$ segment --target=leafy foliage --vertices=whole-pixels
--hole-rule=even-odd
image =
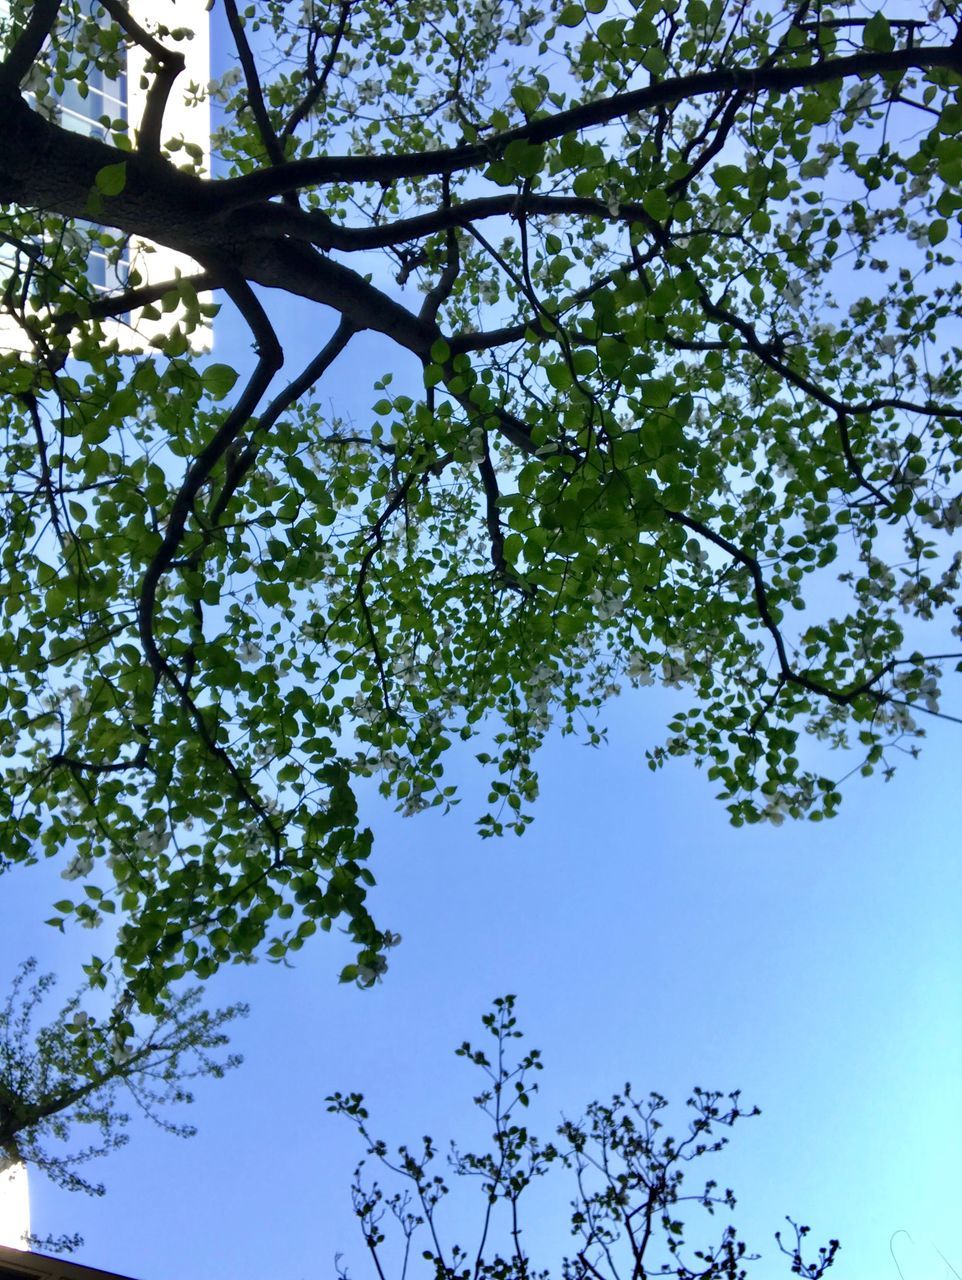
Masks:
[[[696,1088],[686,1104],[691,1118],[683,1138],[663,1132],[667,1099],[655,1092],[642,1100],[627,1085],[607,1103],[592,1102],[581,1121],[563,1121],[553,1142],[541,1143],[521,1118],[538,1086],[532,1075],[543,1068],[539,1051],[514,1054],[512,1041],[520,1038],[513,995],[499,998],[482,1022],[495,1043],[479,1050],[466,1042],[456,1051],[484,1073],[486,1084],[474,1101],[492,1127],[490,1146],[479,1153],[463,1152],[453,1142],[447,1164],[457,1178],[474,1179],[482,1201],[476,1247],[447,1242],[441,1219],[449,1185],[436,1171],[437,1146],[426,1136],[417,1150],[402,1145],[392,1157],[386,1143],[371,1136],[362,1094],[330,1096],[328,1108],[354,1122],[367,1146],[367,1154],[399,1190],[387,1192],[367,1177],[363,1159],[354,1174],[352,1204],[377,1276],[405,1280],[418,1256],[434,1280],[548,1280],[552,1270],[538,1268],[523,1244],[529,1186],[559,1166],[570,1173],[572,1254],[563,1258],[559,1273],[564,1280],[616,1280],[623,1274],[639,1280],[658,1275],[685,1280],[742,1280],[759,1255],[751,1254],[730,1223],[722,1228],[717,1244],[694,1247],[682,1214],[699,1206],[713,1217],[735,1208],[735,1194],[710,1178],[695,1192],[684,1185],[691,1163],[720,1153],[729,1141],[726,1133],[738,1120],[759,1114],[758,1108],[744,1108],[738,1092],[727,1094]],[[810,1228],[791,1223],[794,1237],[787,1246],[776,1232],[778,1247],[790,1260],[792,1274],[819,1280],[832,1265],[840,1244],[833,1240],[807,1262],[801,1248]],[[428,1247],[419,1252],[417,1245],[423,1236]]]
[[[218,1078],[241,1062],[239,1055],[220,1056],[218,1052],[229,1042],[224,1027],[236,1017],[247,1015],[246,1006],[237,1005],[212,1013],[199,1007],[199,988],[171,997],[165,1010],[153,1020],[131,1018],[129,999],[120,998],[108,1015],[99,1019],[84,1008],[84,992],[74,995],[48,1025],[35,1026],[39,1008],[56,983],[52,974],[37,976],[35,959],[21,965],[0,1014],[0,1169],[18,1161],[39,1169],[63,1188],[103,1195],[103,1185],[89,1182],[78,1170],[91,1159],[124,1145],[129,1115],[116,1108],[123,1095],[154,1122],[175,1135],[191,1136],[193,1127],[166,1119],[164,1108],[192,1103],[189,1081],[206,1076]],[[77,1145],[75,1131],[96,1135],[92,1141]]]
[[[388,941],[365,907],[371,837],[358,810],[357,779],[371,777],[405,814],[456,799],[443,768],[451,744],[475,740],[492,780],[481,832],[523,831],[538,789],[534,758],[550,724],[599,742],[601,704],[624,685],[660,682],[691,694],[648,763],[693,755],[737,823],[831,816],[842,794],[825,747],[846,748],[844,771],[890,771],[942,706],[942,684],[959,668],[960,384],[958,243],[962,188],[962,40],[954,0],[937,1],[924,21],[810,0],[783,6],[710,0],[502,4],[487,0],[224,2],[238,69],[216,82],[215,178],[200,176],[201,150],[163,125],[190,32],[141,27],[119,0],[12,3],[0,83],[7,130],[0,170],[5,312],[24,350],[0,355],[4,476],[0,722],[6,857],[63,859],[85,890],[58,903],[57,921],[125,917],[118,950],[136,998],[148,1009],[170,982],[264,950],[277,961],[343,919],[359,949],[343,976],[369,985],[384,969]],[[102,119],[90,138],[61,126],[57,100],[119,70],[132,47],[149,56],[142,120]],[[128,237],[144,237],[189,255],[197,271],[158,284],[131,270],[125,286],[97,293],[86,278],[91,247],[122,269]],[[371,411],[352,424],[326,408],[364,330],[392,341],[398,364],[373,380]],[[257,356],[242,370],[197,360],[192,345],[218,304],[233,307],[247,324]],[[317,303],[319,339],[308,363],[283,383],[285,297]]]

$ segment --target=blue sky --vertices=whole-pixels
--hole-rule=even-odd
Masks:
[[[960,883],[955,817],[957,743],[950,727],[937,726],[919,763],[907,762],[891,783],[856,782],[834,822],[732,831],[703,776],[682,763],[654,777],[641,759],[666,710],[666,695],[647,690],[612,705],[610,745],[598,750],[553,741],[546,750],[537,822],[523,839],[481,842],[472,827],[483,798],[478,773],[464,761],[465,802],[451,814],[402,819],[371,798],[378,839],[376,909],[404,937],[385,982],[370,992],[337,986],[338,940],[322,939],[289,971],[266,965],[230,970],[210,985],[212,1000],[249,999],[254,1011],[235,1039],[247,1063],[224,1082],[204,1084],[194,1111],[200,1135],[184,1143],[137,1123],[131,1146],[100,1166],[109,1191],[102,1202],[64,1195],[33,1181],[35,1230],[84,1232],[83,1262],[149,1280],[333,1275],[334,1252],[342,1252],[356,1280],[370,1272],[351,1212],[347,1185],[360,1149],[348,1127],[325,1113],[323,1098],[333,1089],[361,1089],[388,1141],[480,1137],[469,1099],[477,1087],[469,1068],[452,1054],[496,994],[517,991],[522,1024],[548,1064],[530,1120],[546,1135],[558,1118],[631,1080],[639,1092],[655,1088],[681,1103],[692,1085],[741,1089],[764,1113],[738,1131],[718,1175],[740,1195],[736,1219],[749,1243],[772,1259],[772,1235],[788,1212],[813,1226],[813,1238],[841,1237],[839,1280],[898,1276],[888,1248],[893,1232],[907,1231],[893,1242],[906,1280],[934,1280],[951,1274],[934,1246],[962,1271],[957,1202],[962,1109],[958,1084],[962,1061]],[[43,934],[43,872],[7,879],[8,916],[21,922],[1,940],[6,963],[31,950],[65,971],[80,960],[84,938]],[[527,1245],[544,1266],[563,1254],[568,1188],[561,1174],[534,1202]],[[453,1232],[468,1238],[479,1206],[452,1213]],[[779,1258],[756,1274],[790,1274]]]

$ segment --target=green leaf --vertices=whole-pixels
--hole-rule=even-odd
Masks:
[[[517,104],[526,115],[532,115],[539,107],[543,99],[543,92],[535,86],[527,84],[515,84],[512,89],[512,96]]]
[[[741,167],[736,165],[717,166],[712,175],[717,186],[723,191],[729,191],[744,184],[746,180],[745,170]]]
[[[669,200],[664,191],[660,189],[655,189],[645,193],[642,199],[642,204],[646,211],[651,217],[660,222],[668,218],[671,208]]]
[[[221,399],[228,395],[238,380],[238,372],[230,366],[222,363],[216,363],[207,366],[201,373],[201,382],[205,390],[215,399]]]
[[[544,163],[544,147],[531,145],[523,141],[516,141],[509,144],[504,153],[504,160],[516,175],[525,178],[533,178],[542,170]]]
[[[95,174],[95,183],[97,191],[108,197],[119,195],[124,189],[126,184],[126,172],[127,166],[125,160],[104,167]]]
[[[863,42],[866,48],[876,51],[889,52],[895,48],[895,41],[889,23],[881,11],[873,16],[866,24],[863,30]]]
[[[583,6],[579,4],[570,4],[564,7],[558,17],[558,24],[570,28],[578,26],[584,21],[586,15]]]
[[[546,376],[551,386],[560,391],[566,391],[572,386],[573,380],[571,372],[567,365],[561,362],[550,364],[546,369]]]
[[[643,66],[654,76],[662,76],[668,68],[668,61],[664,52],[660,46],[654,45],[645,51],[641,61]]]

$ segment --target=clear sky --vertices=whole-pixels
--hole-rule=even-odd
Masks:
[[[763,1261],[750,1274],[789,1277],[771,1239],[788,1214],[812,1225],[814,1241],[841,1237],[837,1280],[898,1280],[895,1253],[905,1280],[938,1280],[962,1270],[959,1194],[962,1144],[962,862],[958,857],[960,729],[934,722],[920,761],[903,763],[892,783],[852,780],[840,816],[830,823],[732,830],[705,777],[683,761],[653,776],[644,765],[644,748],[658,743],[677,695],[647,688],[610,705],[610,743],[597,751],[552,738],[541,758],[542,793],[533,827],[522,840],[480,841],[473,824],[484,808],[485,779],[467,751],[451,765],[465,799],[451,814],[402,819],[371,793],[367,815],[376,831],[374,911],[380,923],[404,935],[384,982],[368,993],[336,984],[337,971],[351,954],[345,940],[318,936],[289,970],[265,964],[229,970],[210,983],[211,1002],[248,1000],[254,1009],[234,1037],[246,1064],[221,1083],[202,1082],[192,1116],[201,1133],[184,1143],[136,1120],[130,1146],[92,1170],[109,1185],[103,1201],[67,1195],[33,1179],[33,1228],[40,1234],[79,1230],[87,1239],[78,1260],[145,1280],[242,1280],[334,1276],[334,1255],[341,1252],[354,1280],[372,1274],[350,1206],[349,1175],[362,1149],[346,1125],[325,1113],[324,1096],[335,1089],[364,1091],[378,1131],[390,1141],[479,1136],[470,1100],[478,1082],[452,1049],[480,1031],[479,1018],[497,994],[517,992],[521,1024],[547,1061],[530,1124],[547,1138],[558,1120],[631,1080],[640,1093],[655,1088],[681,1104],[693,1085],[739,1089],[764,1112],[738,1130],[717,1176],[740,1196],[734,1220]],[[8,974],[29,953],[63,974],[63,995],[78,982],[90,934],[58,935],[40,923],[63,888],[55,867],[6,876],[0,962]],[[537,1266],[554,1266],[566,1250],[569,1186],[560,1171],[536,1201],[525,1239]],[[373,378],[393,365],[382,347],[358,342],[346,381],[331,383],[333,406],[363,422]],[[294,343],[289,368],[321,346],[316,313],[284,305]],[[480,1204],[453,1213],[450,1238],[473,1243]],[[249,346],[226,319],[217,336],[216,359],[229,359]],[[836,756],[829,765],[840,774],[852,764]]]
[[[755,1275],[789,1275],[770,1239],[788,1212],[813,1226],[813,1237],[840,1236],[839,1280],[898,1276],[889,1249],[893,1232],[908,1231],[893,1242],[906,1280],[934,1280],[951,1274],[933,1246],[962,1271],[958,1206],[962,1048],[961,871],[957,851],[957,736],[938,725],[919,763],[907,762],[890,784],[856,781],[839,817],[829,824],[733,831],[701,774],[681,763],[655,777],[643,766],[642,744],[655,738],[668,698],[648,690],[612,705],[610,746],[597,750],[553,741],[546,752],[537,822],[524,838],[482,843],[472,829],[483,798],[477,773],[464,764],[468,795],[455,813],[402,819],[372,798],[377,838],[377,911],[405,937],[385,981],[369,993],[337,985],[338,940],[321,938],[291,972],[268,965],[230,970],[210,986],[213,1000],[249,999],[254,1011],[235,1039],[248,1061],[222,1083],[205,1083],[193,1112],[201,1133],[184,1143],[138,1122],[130,1147],[100,1165],[109,1190],[103,1201],[67,1196],[33,1182],[34,1225],[37,1232],[79,1230],[87,1237],[81,1260],[147,1280],[332,1276],[334,1254],[342,1251],[356,1280],[370,1271],[350,1210],[349,1177],[360,1150],[347,1126],[325,1113],[323,1097],[334,1088],[363,1090],[387,1140],[476,1136],[471,1069],[451,1054],[497,993],[518,992],[521,1022],[548,1062],[530,1121],[546,1135],[558,1118],[630,1081],[682,1101],[692,1085],[741,1089],[764,1113],[737,1133],[719,1178],[740,1193],[736,1219],[749,1242],[769,1260]],[[90,935],[44,935],[40,872],[5,881],[8,928],[0,941],[6,967],[29,950],[66,972],[79,961]],[[568,1188],[561,1173],[528,1225],[528,1247],[545,1266],[563,1254]],[[465,1237],[476,1219],[459,1211],[452,1224]]]

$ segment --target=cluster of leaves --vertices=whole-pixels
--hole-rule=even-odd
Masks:
[[[144,1114],[171,1134],[191,1136],[193,1126],[168,1120],[164,1109],[191,1103],[190,1081],[203,1077],[218,1078],[241,1063],[240,1056],[220,1054],[229,1041],[224,1026],[248,1011],[242,1004],[213,1012],[198,1007],[202,992],[196,988],[170,998],[164,1011],[151,1021],[132,1015],[129,998],[120,998],[100,1017],[88,1012],[90,990],[73,995],[50,1023],[37,1026],[38,1010],[56,982],[52,974],[38,975],[35,959],[21,964],[0,1012],[0,1170],[18,1162],[39,1169],[63,1188],[102,1195],[103,1185],[89,1182],[80,1171],[89,1161],[126,1143],[129,1115],[118,1108],[118,1099],[127,1098]],[[76,1130],[95,1137],[76,1143]]]
[[[696,1088],[687,1102],[690,1119],[684,1137],[676,1138],[663,1131],[668,1100],[655,1092],[642,1100],[627,1085],[607,1103],[590,1103],[582,1120],[562,1122],[552,1142],[542,1143],[520,1118],[538,1087],[532,1076],[543,1067],[539,1051],[513,1054],[519,1037],[513,995],[499,998],[482,1022],[495,1043],[479,1050],[466,1042],[456,1051],[484,1073],[486,1084],[474,1101],[492,1127],[489,1146],[479,1153],[462,1151],[452,1142],[447,1164],[456,1177],[474,1181],[482,1203],[476,1246],[448,1243],[441,1219],[449,1185],[436,1168],[437,1148],[429,1136],[416,1149],[402,1145],[394,1156],[384,1141],[371,1136],[362,1094],[332,1094],[328,1108],[355,1124],[377,1166],[399,1190],[387,1191],[366,1176],[364,1160],[356,1169],[352,1189],[353,1207],[377,1276],[406,1280],[410,1266],[423,1260],[425,1274],[440,1280],[549,1280],[551,1269],[537,1267],[523,1244],[529,1186],[556,1168],[567,1170],[574,1185],[570,1201],[571,1254],[561,1259],[561,1280],[617,1280],[622,1274],[640,1280],[659,1275],[684,1280],[744,1280],[759,1255],[752,1254],[729,1222],[715,1243],[695,1247],[681,1214],[698,1206],[711,1215],[735,1208],[735,1195],[710,1178],[695,1192],[684,1185],[691,1163],[722,1152],[734,1123],[759,1111],[744,1107],[737,1092],[728,1094]],[[834,1239],[807,1262],[801,1248],[810,1228],[792,1223],[793,1239],[786,1245],[776,1233],[779,1250],[789,1258],[793,1275],[819,1280],[832,1265],[840,1244]]]
[[[57,856],[85,891],[58,904],[57,922],[124,915],[119,954],[139,1003],[150,1008],[170,982],[264,949],[277,960],[343,918],[359,950],[344,978],[375,982],[391,939],[366,910],[371,838],[358,811],[358,779],[372,777],[405,814],[455,799],[443,763],[452,744],[475,739],[493,780],[481,832],[523,831],[538,787],[533,757],[550,726],[599,742],[601,704],[626,684],[683,687],[691,698],[648,763],[693,755],[738,823],[832,815],[841,795],[822,744],[854,750],[854,770],[890,769],[934,714],[959,657],[960,395],[958,224],[962,201],[962,40],[954,3],[937,3],[924,23],[805,0],[782,7],[716,0],[501,4],[488,0],[314,0],[223,5],[239,71],[217,81],[216,178],[198,177],[195,156],[162,125],[186,33],[142,29],[120,1],[11,4],[0,87],[12,134],[0,165],[5,312],[22,349],[0,354],[4,481],[0,718],[5,854],[12,863]],[[61,127],[57,95],[115,71],[125,47],[149,54],[142,120],[101,120],[94,138]],[[196,274],[96,293],[85,278],[90,236],[120,263],[127,237],[145,237],[191,256]],[[399,365],[374,382],[370,412],[355,425],[324,409],[364,330],[393,341]],[[190,352],[213,290],[247,322],[257,354],[247,369],[205,366]],[[284,386],[283,312],[253,286],[315,302],[325,339]],[[147,353],[136,349],[144,314],[161,328]]]

